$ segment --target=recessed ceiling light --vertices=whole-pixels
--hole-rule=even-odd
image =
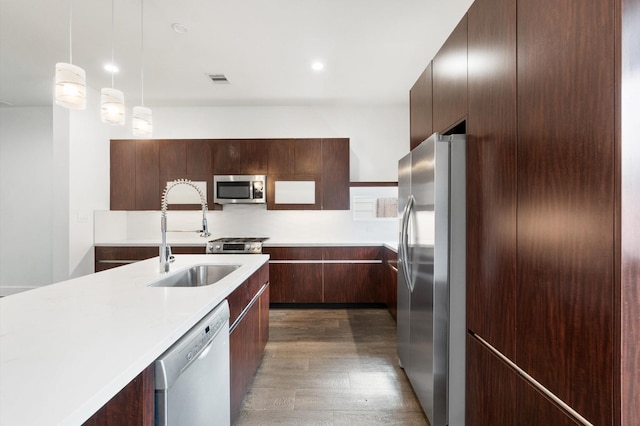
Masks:
[[[173,31],[179,34],[183,34],[187,33],[188,29],[186,26],[180,23],[174,23],[170,25],[172,26],[170,27],[174,30]]]
[[[119,72],[119,68],[114,64],[108,63],[109,64],[105,64],[104,68],[107,72],[112,73],[117,73]]]
[[[324,64],[321,62],[317,61],[312,63],[311,68],[316,71],[320,71],[324,69]]]

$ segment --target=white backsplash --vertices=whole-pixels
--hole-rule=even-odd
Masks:
[[[354,220],[352,210],[339,211],[331,210],[320,211],[312,210],[294,211],[290,210],[282,211],[267,210],[265,205],[225,205],[223,211],[209,211],[207,215],[208,225],[213,238],[222,237],[269,237],[272,243],[306,243],[395,242],[398,234],[398,221],[386,219]],[[131,241],[160,240],[160,211],[95,211],[95,244]],[[170,211],[167,215],[168,234],[171,241],[186,240],[193,240],[196,230],[201,229],[201,211]],[[383,187],[375,189],[367,188],[352,188],[351,197],[365,193],[382,197],[397,196],[397,187]]]

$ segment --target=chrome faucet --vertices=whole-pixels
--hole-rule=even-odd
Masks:
[[[201,199],[202,211],[202,230],[200,236],[203,237],[208,237],[211,235],[208,231],[208,227],[206,215],[207,211],[207,204],[206,197],[198,187],[191,181],[187,179],[179,179],[168,183],[163,192],[161,203],[161,245],[159,249],[160,265],[160,273],[165,273],[170,271],[170,263],[174,261],[174,256],[172,255],[170,246],[166,243],[167,221],[167,195],[172,188],[178,185],[184,184],[190,186],[196,190]]]

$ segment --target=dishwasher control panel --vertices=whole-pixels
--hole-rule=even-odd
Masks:
[[[189,362],[198,355],[200,351],[204,349],[213,339],[228,320],[227,318],[221,317],[214,317],[201,329],[200,333],[191,340],[188,346],[184,348],[183,352],[185,361]]]

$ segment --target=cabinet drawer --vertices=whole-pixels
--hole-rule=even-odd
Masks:
[[[362,247],[358,246],[358,247],[351,246],[349,247],[327,247],[323,248],[323,258],[325,261],[338,260],[376,260],[381,261],[382,257],[381,246]]]

